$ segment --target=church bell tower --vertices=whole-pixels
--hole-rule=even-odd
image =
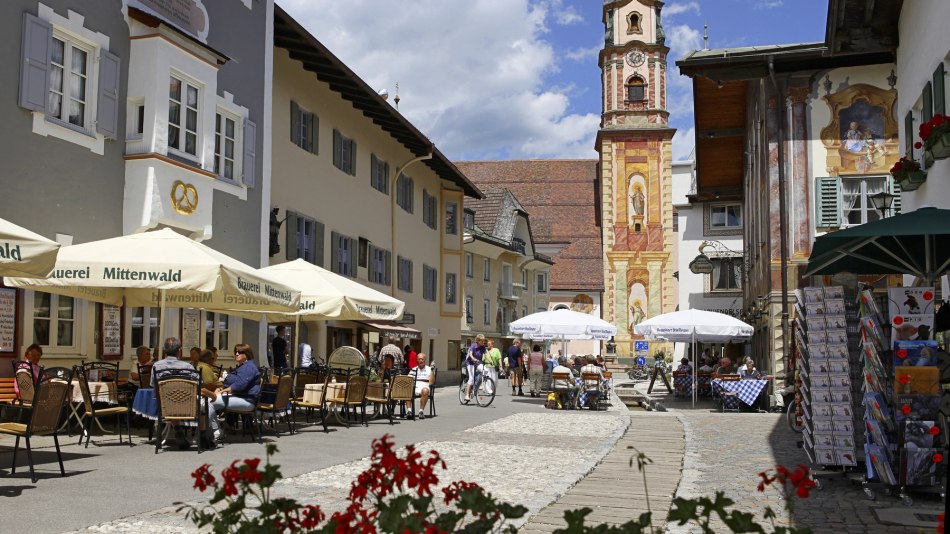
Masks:
[[[668,51],[660,18],[663,2],[656,0],[606,0],[603,5],[603,21],[605,25],[605,42],[599,56],[603,90],[601,123],[596,142],[599,159],[604,258],[605,293],[603,300],[603,318],[617,327],[616,343],[618,356],[632,356],[635,341],[642,338],[633,333],[634,325],[648,318],[674,310],[677,304],[672,199],[672,140],[675,130],[669,127],[669,114],[666,108],[666,72]]]

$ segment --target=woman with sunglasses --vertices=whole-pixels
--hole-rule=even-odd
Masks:
[[[216,412],[226,408],[238,411],[252,410],[260,388],[260,378],[261,374],[254,361],[254,354],[250,346],[246,344],[237,344],[234,349],[234,356],[238,367],[223,380],[223,387],[215,391],[216,398],[212,403]],[[220,439],[220,435],[216,435],[216,439]]]

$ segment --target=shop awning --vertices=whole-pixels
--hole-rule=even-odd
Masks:
[[[386,337],[391,336],[400,339],[422,340],[422,332],[410,327],[390,322],[379,321],[373,322],[359,321],[359,323],[378,331],[380,335]]]

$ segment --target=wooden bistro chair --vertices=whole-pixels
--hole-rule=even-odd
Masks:
[[[82,419],[83,431],[80,435],[78,444],[82,444],[84,436],[86,440],[85,446],[87,449],[91,438],[92,422],[104,417],[115,416],[116,420],[116,428],[119,435],[119,443],[123,442],[120,422],[123,415],[125,416],[125,423],[129,438],[129,446],[132,446],[130,422],[131,404],[123,406],[113,406],[101,408],[96,408],[96,400],[92,398],[87,372],[94,370],[109,370],[116,369],[113,378],[118,377],[117,365],[113,366],[102,362],[95,362],[77,367],[76,373],[82,395],[85,410]]]
[[[736,392],[731,392],[723,390],[719,392],[721,412],[731,411],[739,413],[739,405],[740,401]],[[739,374],[725,374],[720,376],[720,380],[724,382],[736,382],[740,380]]]
[[[604,393],[599,373],[591,372],[583,372],[581,375],[583,389],[586,394],[586,401],[591,410],[597,410],[601,399]]]
[[[14,378],[20,393],[17,403],[27,407],[31,406],[34,398],[34,376],[32,370],[32,362],[25,360],[22,361],[16,360],[12,362],[14,373]],[[40,375],[43,372],[40,366]]]
[[[0,433],[15,436],[15,443],[11,468],[11,474],[15,473],[16,459],[21,437],[25,439],[32,483],[37,482],[32,455],[31,436],[52,436],[62,477],[66,476],[57,434],[73,374],[72,370],[62,367],[46,369],[35,384],[28,421],[24,423],[12,422],[0,423]],[[26,408],[20,404],[19,409]]]
[[[368,383],[365,398],[366,403],[373,405],[374,409],[373,418],[385,413],[390,420],[390,424],[393,424],[392,404],[390,399],[392,383],[396,375],[392,375],[379,381]]]
[[[200,395],[201,387],[200,375],[197,371],[188,369],[168,369],[159,372],[156,376],[156,397],[158,401],[158,413],[157,426],[159,434],[156,440],[155,454],[159,453],[161,447],[164,423],[192,423],[199,428],[201,414],[200,405],[201,399],[208,400]],[[199,455],[202,451],[202,441],[198,432],[197,447]]]
[[[573,387],[566,387],[556,385],[558,381],[566,381],[572,384],[573,380],[571,373],[559,372],[552,372],[551,390],[557,395],[561,403],[562,408],[566,409],[571,401],[570,394],[573,390]]]
[[[398,375],[393,377],[393,381],[390,387],[390,422],[392,423],[396,408],[402,406],[408,402],[413,414],[413,420],[415,417],[414,405],[415,401],[415,386],[416,380],[415,375]]]
[[[315,411],[319,413],[324,432],[329,432],[326,420],[327,412],[325,404],[327,388],[330,382],[331,376],[327,370],[311,368],[296,368],[295,389],[291,404],[291,419],[296,420],[297,409],[304,409],[309,424],[311,414]],[[312,384],[322,384],[322,388],[315,390],[306,387]]]
[[[368,377],[360,373],[349,376],[346,382],[345,393],[341,407],[344,412],[344,421],[347,427],[351,426],[349,422],[351,416],[355,417],[356,408],[359,408],[361,412],[361,420],[364,426],[368,426],[366,420],[366,403],[365,399],[368,383]]]
[[[152,388],[151,382],[152,364],[147,364],[143,365],[137,364],[137,370],[139,378],[139,384],[138,384],[140,388]]]
[[[282,416],[286,422],[291,436],[294,432],[293,419],[291,416],[291,402],[294,391],[294,371],[291,369],[283,369],[277,372],[277,385],[276,394],[272,402],[259,402],[257,405],[257,414],[259,435],[263,434],[263,422],[265,414],[269,415],[269,421],[279,438],[280,433],[276,419]]]
[[[697,371],[697,395],[711,395],[711,391],[712,371]]]

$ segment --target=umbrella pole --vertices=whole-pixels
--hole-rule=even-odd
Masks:
[[[166,307],[165,300],[165,289],[160,289],[159,293],[160,299],[159,332],[159,341],[160,346],[164,347],[165,335],[166,318],[165,317]]]
[[[694,409],[697,397],[697,358],[696,354],[695,333],[695,329],[692,333],[691,347],[693,364],[692,369],[693,373],[692,388],[692,405]]]
[[[295,326],[294,333],[295,337],[294,342],[295,344],[293,349],[294,359],[293,363],[299,363],[299,355],[300,345],[302,341],[300,332],[299,328],[300,322],[300,318],[299,314],[295,316]],[[290,365],[291,368],[295,367],[294,365]]]

